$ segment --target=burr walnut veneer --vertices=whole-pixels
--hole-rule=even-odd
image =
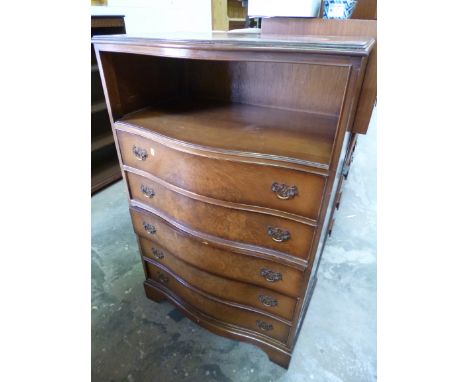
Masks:
[[[215,333],[255,344],[263,349],[274,362],[287,368],[316,280],[317,269],[326,238],[332,227],[334,209],[339,206],[342,185],[354,146],[351,131],[368,57],[374,43],[372,38],[213,34],[133,37],[128,35],[100,36],[93,39],[123,176],[127,186],[131,217],[138,240],[146,278],[144,285],[147,296],[157,302],[167,298],[194,321]]]

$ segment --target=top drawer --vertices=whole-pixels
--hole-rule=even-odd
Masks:
[[[176,186],[198,194],[225,201],[269,208],[292,213],[316,220],[319,214],[326,177],[299,171],[270,166],[215,159],[187,153],[165,146],[159,143],[140,136],[117,130],[117,134],[120,146],[122,160],[125,165],[145,171]]]

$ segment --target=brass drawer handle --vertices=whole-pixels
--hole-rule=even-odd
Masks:
[[[278,301],[272,297],[270,296],[264,295],[260,295],[259,294],[258,299],[263,305],[270,307],[273,307],[278,305]]]
[[[280,272],[275,272],[266,268],[262,268],[260,272],[260,275],[265,278],[268,282],[275,282],[283,280],[282,275]]]
[[[156,280],[162,283],[165,284],[169,282],[169,278],[166,276],[161,272],[157,272],[156,278],[158,279]]]
[[[257,320],[256,323],[257,327],[264,331],[269,331],[273,329],[273,325],[261,320]]]
[[[152,247],[151,249],[154,257],[160,260],[164,258],[164,253],[160,250],[159,250],[156,248]]]
[[[152,225],[148,223],[144,222],[143,221],[143,226],[146,232],[153,235],[156,233],[156,228]]]
[[[132,151],[135,157],[139,160],[144,161],[148,156],[147,150],[137,146],[133,145]]]
[[[141,192],[145,195],[145,197],[149,198],[153,198],[155,195],[155,193],[153,189],[148,187],[142,184],[141,184],[140,188]]]
[[[280,228],[272,227],[268,227],[267,234],[276,242],[284,242],[290,239],[291,237],[289,231],[285,230],[281,230]]]
[[[293,185],[294,186],[289,186],[285,184],[282,184],[275,182],[272,185],[271,190],[276,194],[277,198],[284,200],[288,200],[293,198],[298,195],[298,190],[297,186]]]

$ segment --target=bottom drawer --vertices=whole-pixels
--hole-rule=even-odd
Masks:
[[[262,310],[291,321],[293,320],[296,303],[296,299],[280,294],[276,292],[253,285],[222,277],[204,271],[192,266],[181,260],[162,247],[143,238],[139,238],[142,253],[146,258],[153,259],[164,266],[180,278],[194,287],[202,291],[222,299],[249,306]]]
[[[163,285],[184,301],[201,312],[225,323],[231,324],[263,334],[282,342],[286,343],[288,339],[290,328],[288,325],[267,316],[231,306],[214,300],[188,287],[167,272],[150,263],[145,262],[148,278],[155,282]]]

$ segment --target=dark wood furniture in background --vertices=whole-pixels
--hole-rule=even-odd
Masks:
[[[192,36],[131,38],[127,36],[95,36],[94,41],[115,139],[127,189],[133,226],[138,238],[146,279],[144,286],[147,296],[156,302],[167,298],[191,319],[215,333],[255,344],[264,350],[273,361],[287,368],[317,279],[317,270],[326,239],[332,227],[332,215],[354,146],[351,137],[368,58],[374,44],[373,37],[299,37],[216,33],[212,37]]]
[[[350,19],[373,20],[377,20],[377,0],[359,0],[353,13]]]
[[[102,85],[93,45],[91,43],[91,192],[92,194],[122,177],[114,142],[113,138],[111,125],[107,109]],[[124,16],[91,16],[91,36],[109,34],[125,34]]]

